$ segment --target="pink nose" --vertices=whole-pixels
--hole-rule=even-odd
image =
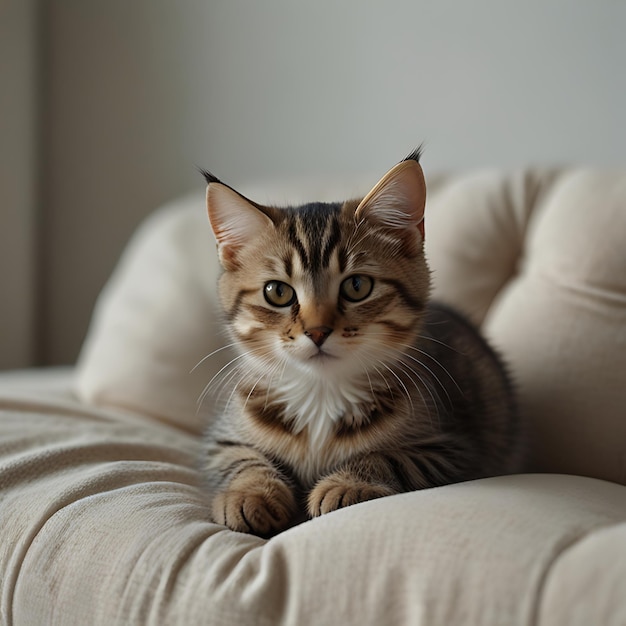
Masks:
[[[305,330],[305,335],[311,339],[316,346],[321,347],[328,337],[332,332],[332,329],[326,326],[321,326]]]

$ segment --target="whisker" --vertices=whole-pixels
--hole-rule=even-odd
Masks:
[[[434,394],[426,380],[407,363],[402,360],[402,358],[397,358],[399,356],[401,357],[405,356],[402,352],[389,346],[387,349],[387,354],[391,356],[396,356],[396,365],[401,368],[403,372],[409,379],[415,387],[420,396],[422,403],[428,414],[430,420],[432,425],[432,415],[428,404],[417,382],[413,376],[415,376],[426,390],[430,397],[437,416],[437,422],[441,425],[441,417],[438,404]]]
[[[418,334],[417,337],[421,339],[432,341],[432,342],[437,343],[445,347],[458,354],[464,354],[458,350],[450,345],[440,340],[434,338],[427,335]]]
[[[450,380],[455,386],[461,395],[465,394],[455,379],[445,366],[437,359],[432,355],[425,351],[411,345],[405,344],[404,347],[416,351],[432,360],[435,364],[439,366],[443,372],[447,375]],[[428,366],[420,360],[413,357],[407,354],[406,356],[414,360],[419,363],[430,372],[444,390],[445,390],[445,387],[440,380]]]
[[[243,369],[242,364],[238,364],[237,368],[228,376],[231,381],[237,373],[240,373],[239,379],[237,381],[233,386],[231,392],[227,401],[222,411],[223,413],[227,413],[228,409],[239,386],[249,375],[249,373]],[[256,386],[265,375],[266,374],[262,374],[260,378],[256,381],[248,396],[246,400],[246,404],[252,392]],[[251,351],[246,354],[252,354],[255,351]],[[268,349],[268,355],[270,352]]]
[[[426,409],[432,425],[432,418],[429,406],[416,380],[410,375],[413,374],[419,381],[427,391],[437,415],[437,420],[440,425],[441,421],[441,417],[439,411],[439,407],[435,396],[427,383],[418,372],[417,372],[406,363],[399,359],[398,364],[404,371],[415,387],[420,396],[423,405]]]
[[[392,398],[394,397],[393,391],[387,379],[383,373],[372,363],[368,364],[377,374],[382,380],[385,384]],[[378,360],[377,357],[378,356],[375,350],[371,348],[367,349],[367,347],[364,351],[364,357]],[[369,379],[370,378],[366,367],[365,369]],[[363,363],[362,358],[359,362]],[[372,390],[373,394],[375,392]]]
[[[251,388],[244,402],[242,409],[242,411],[245,411],[248,402],[255,389],[261,381],[262,380],[264,379],[267,374],[265,373],[264,373],[259,377]]]
[[[206,384],[197,401],[197,409],[196,413],[198,414],[202,408],[205,401],[211,392],[217,385],[219,382],[219,390],[214,400],[215,405],[219,404],[223,395],[227,388],[227,384],[241,371],[241,364],[236,364],[229,372],[224,374],[224,378],[220,380],[216,380],[214,384]]]
[[[244,358],[250,356],[256,356],[263,357],[271,353],[269,343],[254,348],[236,356],[223,366],[209,381],[205,386],[197,401],[198,411],[199,411],[205,399],[215,385],[219,383],[223,386],[228,380],[232,379],[239,369],[241,364],[239,361]],[[226,375],[225,373],[230,367],[234,370]]]
[[[396,378],[403,389],[406,395],[408,400],[411,407],[412,412],[414,412],[414,407],[412,399],[410,394],[406,386],[399,376],[386,364],[383,361],[379,360],[377,361],[386,369]]]
[[[233,342],[215,350],[204,357],[190,370],[190,374],[194,372],[198,367],[208,359],[218,353],[222,351],[233,347],[237,345],[237,342]]]
[[[225,406],[224,407],[223,412],[225,415],[228,411],[228,409],[235,393],[239,385],[243,380],[243,375],[239,380],[233,387]]]
[[[203,401],[206,395],[210,389],[212,384],[220,375],[225,370],[232,366],[234,363],[248,355],[247,352],[239,355],[234,358],[226,364],[212,377],[204,388],[202,393],[198,401],[199,402]]]
[[[220,389],[215,399],[215,403],[219,402],[225,392],[230,389],[230,385],[237,375],[239,375],[237,383],[239,383],[245,376],[245,371],[242,363],[239,363],[228,372],[220,381],[216,381],[215,386],[219,383]],[[208,389],[207,392],[208,395]]]
[[[452,400],[445,386],[440,379],[431,368],[427,366],[424,362],[417,358],[409,354],[404,354],[403,356],[411,360],[421,367],[425,369],[429,373],[439,386],[445,395],[448,402],[451,407],[453,403]],[[457,387],[461,391],[456,382],[453,378],[445,368],[439,364],[441,368],[445,371],[448,376]]]

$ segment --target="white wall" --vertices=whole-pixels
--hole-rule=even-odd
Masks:
[[[47,361],[72,361],[76,355],[94,300],[131,230],[140,218],[164,200],[202,184],[194,166],[206,166],[235,186],[253,178],[316,174],[349,177],[361,171],[383,172],[423,140],[426,146],[424,163],[427,170],[571,163],[624,164],[626,93],[626,3],[616,0],[555,0],[444,2],[425,0],[315,0],[212,0],[65,0],[44,3],[45,46],[42,58],[46,92],[43,139],[46,291],[43,298]]]
[[[37,14],[34,0],[7,2],[0,1],[0,369],[12,367],[24,367],[32,363],[35,356],[35,338],[37,331],[35,319],[36,295],[36,239],[37,155],[36,149],[37,119]]]

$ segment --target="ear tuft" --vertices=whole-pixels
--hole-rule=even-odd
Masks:
[[[219,179],[209,171],[198,167],[198,171],[202,174],[208,184],[215,183],[219,183],[223,182]]]
[[[407,156],[404,160],[405,161],[413,160],[419,163],[423,152],[423,144],[420,144],[416,149]]]
[[[226,270],[232,270],[239,267],[239,255],[242,248],[253,241],[265,229],[272,225],[272,220],[262,211],[248,200],[226,185],[220,182],[210,181],[207,191],[207,207],[209,219],[218,244],[220,261]]]
[[[424,236],[423,222],[426,196],[426,187],[422,169],[416,158],[409,157],[387,172],[357,207],[355,214],[358,219],[368,219],[386,229],[397,232],[401,236],[414,233],[419,231],[423,240]],[[412,154],[419,157],[419,150]]]

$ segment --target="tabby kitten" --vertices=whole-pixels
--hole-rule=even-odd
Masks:
[[[510,386],[498,358],[474,328],[458,313],[429,301],[429,272],[423,250],[426,188],[418,150],[388,172],[364,199],[337,203],[313,203],[283,209],[255,204],[206,171],[208,212],[224,271],[220,281],[220,295],[230,333],[240,352],[226,381],[230,384],[226,407],[207,431],[204,462],[214,521],[235,530],[268,536],[287,527],[305,515],[314,517],[355,503],[402,492],[515,471],[517,467],[517,424]]]

